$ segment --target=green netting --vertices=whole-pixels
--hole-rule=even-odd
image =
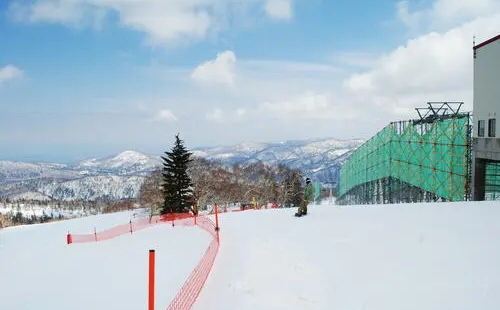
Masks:
[[[339,195],[342,196],[358,185],[377,180],[391,177],[422,189],[446,200],[455,201],[464,200],[468,194],[469,166],[470,147],[469,142],[469,119],[468,114],[462,114],[448,118],[436,120],[428,123],[421,123],[413,121],[392,122],[356,150],[342,167],[340,172]]]
[[[321,193],[321,183],[319,182],[313,182],[313,191],[314,189],[313,198],[314,196],[313,200],[316,202],[319,202]]]
[[[490,163],[486,163],[485,176],[485,200],[500,200],[500,163],[492,162],[488,162]]]

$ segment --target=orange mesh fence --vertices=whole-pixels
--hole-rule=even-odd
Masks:
[[[213,238],[205,253],[180,290],[174,298],[166,310],[181,310],[190,309],[196,300],[211,270],[219,248],[219,242],[218,242],[215,224],[207,217],[197,217],[197,225],[211,234]]]
[[[216,233],[216,228],[214,222],[207,217],[203,216],[201,217],[197,217],[197,225],[212,235],[212,237],[216,238],[217,234]]]
[[[163,216],[157,216],[149,217],[130,222],[126,224],[119,225],[99,232],[95,231],[88,234],[67,234],[67,244],[76,243],[81,243],[101,241],[111,239],[121,235],[128,234],[162,223],[171,222],[177,224],[188,225],[190,224],[194,226],[193,217],[190,213],[179,213],[175,214],[171,214]]]
[[[150,218],[146,218],[120,225],[114,227],[100,232],[95,231],[89,234],[67,234],[67,244],[78,243],[93,242],[107,240],[122,235],[127,234],[159,224],[170,222],[174,225],[189,226],[197,225],[202,229],[208,232],[212,236],[212,240],[201,259],[170,304],[167,309],[170,310],[181,310],[190,309],[201,291],[214,263],[219,247],[218,234],[215,223],[206,216],[202,216],[194,217],[190,214],[180,213],[182,214],[171,214],[164,216],[157,216]]]

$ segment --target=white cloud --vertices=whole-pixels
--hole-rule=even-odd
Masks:
[[[248,112],[247,109],[243,108],[239,108],[235,109],[230,108],[223,110],[220,108],[215,108],[206,114],[205,117],[207,120],[218,123],[225,122],[230,122],[232,123],[240,121],[247,116]]]
[[[265,11],[267,15],[274,19],[281,20],[289,20],[293,17],[292,4],[291,0],[267,0],[265,4]]]
[[[120,0],[36,0],[30,3],[22,2],[14,2],[9,8],[10,13],[16,19],[21,21],[59,23],[69,25],[82,25],[101,20],[108,13],[117,14],[120,24],[135,30],[146,33],[151,44],[157,44],[168,43],[182,39],[194,39],[204,37],[213,25],[213,17],[210,12],[217,5],[213,2],[201,0],[144,0],[140,1]]]
[[[419,34],[414,34],[412,39],[402,42],[400,46],[381,55],[353,51],[333,54],[336,59],[327,63],[303,63],[284,60],[238,59],[232,51],[225,51],[194,69],[161,67],[155,68],[166,81],[157,92],[167,102],[178,102],[177,110],[182,111],[204,111],[191,114],[190,122],[177,122],[178,126],[191,137],[194,144],[216,144],[247,140],[265,140],[319,136],[335,136],[347,138],[355,136],[369,137],[392,120],[403,119],[416,116],[415,107],[424,105],[426,101],[454,100],[465,101],[471,108],[472,90],[472,35],[478,36],[477,42],[497,34],[500,27],[500,17],[498,12],[486,12],[484,16],[476,17],[468,13],[467,22],[459,22],[464,18],[455,13],[438,21],[429,20],[431,9],[416,10],[408,4],[400,4],[400,15],[405,16],[407,24],[418,28],[427,23],[437,23],[434,30]],[[217,16],[207,10],[210,22],[207,32],[217,21]],[[229,87],[197,87],[192,81]],[[170,121],[174,120],[168,112],[163,115],[159,112],[158,120]],[[261,8],[268,2],[259,0],[251,0]],[[123,0],[102,0],[102,3],[117,3]],[[186,4],[201,3],[196,0],[185,0]],[[238,130],[228,130],[226,124],[231,124]],[[149,116],[152,110],[150,106],[144,114]],[[186,33],[177,38],[192,37]],[[435,3],[452,3],[439,0]],[[204,0],[207,5],[214,0]]]
[[[22,77],[23,75],[23,71],[16,67],[12,65],[6,65],[5,67],[1,68],[0,69],[0,84],[1,84],[10,80]]]
[[[414,29],[419,25],[420,21],[424,14],[424,11],[420,11],[410,12],[409,6],[409,2],[407,1],[401,1],[396,4],[397,8],[397,16],[400,21],[408,27]]]
[[[430,7],[412,10],[410,7],[411,2],[408,0],[397,2],[397,18],[410,28],[414,30],[424,29],[424,31],[437,30],[443,30],[451,27],[455,27],[466,22],[471,21],[479,17],[484,17],[494,15],[500,12],[500,1],[496,0],[435,0]]]
[[[224,120],[224,114],[222,110],[218,108],[216,108],[210,112],[206,114],[206,119],[212,121],[216,122],[220,122]]]
[[[235,14],[240,10],[249,11],[256,5],[261,5],[265,3],[267,12],[269,6],[268,15],[273,18],[286,19],[291,18],[291,7],[290,0],[254,0],[248,3],[242,3],[238,0],[100,0],[35,0],[29,1],[13,0],[8,7],[9,15],[18,21],[34,23],[39,22],[55,23],[73,26],[89,26],[101,25],[105,19],[114,20],[112,17],[116,16],[120,25],[146,34],[150,44],[157,45],[177,43],[185,43],[191,40],[199,40],[205,38],[212,32],[220,31],[228,19],[228,15]]]
[[[218,54],[216,58],[213,60],[208,61],[201,64],[195,68],[191,75],[192,79],[198,82],[213,84],[222,84],[230,86],[234,84],[235,74],[235,70],[236,58],[235,54],[231,51],[225,51]]]
[[[500,26],[500,13],[489,17],[479,18],[443,33],[432,32],[408,41],[403,45],[385,55],[381,56],[370,70],[352,75],[345,81],[344,86],[354,96],[366,96],[368,102],[373,102],[372,98],[386,98],[387,105],[391,105],[406,109],[423,104],[427,101],[439,100],[441,101],[452,100],[467,101],[467,108],[471,109],[472,87],[472,35],[480,32],[482,37],[490,37],[496,35]]]
[[[29,4],[22,2],[12,2],[9,8],[9,12],[15,20],[31,22],[31,23],[42,22],[58,23],[76,26],[80,24],[88,23],[92,24],[100,22],[104,16],[105,11],[96,6],[94,7],[81,0],[67,1],[43,0],[39,0]]]
[[[246,109],[240,108],[239,107],[236,111],[236,115],[241,118],[241,117],[245,116],[247,112]]]
[[[154,118],[155,121],[171,123],[177,121],[178,119],[175,115],[174,113],[167,109],[163,109],[163,110],[158,111],[157,115]]]
[[[265,102],[260,105],[258,110],[260,114],[266,114],[277,118],[286,119],[319,120],[327,120],[342,119],[346,120],[351,119],[357,114],[347,105],[342,106],[335,103],[331,94],[327,93],[320,93],[312,91],[308,91],[298,95],[290,97],[286,100],[271,102]]]
[[[340,66],[346,66],[360,68],[365,68],[373,66],[375,63],[376,57],[377,55],[367,52],[351,51],[349,52],[337,52],[331,57],[332,61]]]

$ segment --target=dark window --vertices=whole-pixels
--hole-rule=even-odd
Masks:
[[[488,122],[488,137],[496,137],[496,119],[489,119]]]
[[[483,120],[479,120],[478,123],[478,137],[484,137],[485,125],[485,121]]]

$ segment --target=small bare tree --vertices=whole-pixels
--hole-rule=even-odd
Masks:
[[[153,172],[150,176],[146,177],[146,178],[140,189],[139,194],[139,202],[141,206],[145,207],[150,209],[150,213],[151,215],[159,213],[159,209],[163,203],[163,198],[161,184],[161,172],[162,171],[158,170]]]
[[[199,207],[216,204],[245,203],[250,203],[254,200],[260,204],[272,202],[283,205],[292,206],[300,204],[302,192],[302,187],[301,183],[302,177],[299,171],[290,169],[284,166],[275,167],[261,163],[255,163],[244,166],[235,165],[231,167],[225,166],[220,163],[200,158],[193,158],[188,167],[188,172],[193,184],[192,212],[197,212]],[[153,212],[162,204],[161,177],[159,170],[146,179],[141,189],[139,200],[141,205],[152,208]]]

